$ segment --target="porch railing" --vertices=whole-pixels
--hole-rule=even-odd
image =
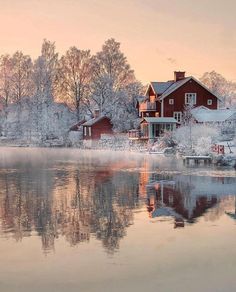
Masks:
[[[154,110],[152,111],[156,110],[156,103],[146,102],[144,102],[140,104],[140,111],[149,111],[150,109],[150,111]]]

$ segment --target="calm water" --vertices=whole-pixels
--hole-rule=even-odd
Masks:
[[[170,158],[126,153],[94,152],[64,149],[14,149],[0,148],[0,291],[7,292],[24,291],[58,291],[168,291],[235,291],[236,281],[235,273],[236,269],[236,173],[233,169],[185,168]]]

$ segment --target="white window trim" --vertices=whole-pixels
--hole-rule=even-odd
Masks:
[[[91,127],[88,127],[88,134],[91,138]]]
[[[177,122],[181,123],[182,121],[182,112],[180,111],[176,112],[173,112],[173,116],[177,121]]]
[[[169,100],[169,105],[174,105],[174,99],[172,98],[170,99]]]
[[[212,99],[208,99],[207,101],[207,105],[212,105]]]
[[[191,105],[196,105],[197,99],[197,93],[185,93],[185,103],[186,105],[193,104]],[[189,98],[191,98],[191,101],[189,101]]]
[[[87,136],[87,127],[84,127],[84,136]]]

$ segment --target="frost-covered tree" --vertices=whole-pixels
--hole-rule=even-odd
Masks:
[[[197,155],[202,155],[204,151],[204,149],[203,148],[201,152],[200,149],[204,143],[204,141],[206,142],[205,149],[208,153],[209,155],[210,148],[214,142],[215,143],[219,138],[219,127],[216,125],[194,124],[192,126],[191,140],[189,134],[189,127],[184,125],[178,128],[177,128],[175,132],[173,132],[173,137],[179,146],[185,153],[185,154],[192,153],[193,150]]]
[[[49,100],[47,101],[52,101],[53,99],[53,95],[56,85],[56,81],[58,70],[58,53],[56,53],[55,43],[44,39],[41,50],[41,54],[36,60],[34,66],[34,80],[36,87],[36,92],[41,94],[45,97],[43,98]]]
[[[236,105],[236,83],[231,81],[226,80],[222,75],[214,71],[210,71],[212,72],[205,72],[201,78],[200,77],[200,81],[208,87],[211,91],[222,99],[222,105],[223,107],[227,106],[231,107]]]
[[[125,128],[120,123],[125,121],[129,122],[129,117],[133,118],[133,112],[135,111],[134,102],[134,94],[139,94],[139,90],[136,89],[141,87],[137,85],[138,83],[135,78],[134,73],[120,49],[120,43],[115,41],[114,39],[109,39],[104,44],[101,51],[97,53],[93,59],[93,77],[91,85],[90,105],[98,107],[101,112],[111,117],[115,128],[121,130]]]
[[[10,81],[11,91],[12,97],[15,102],[19,102],[23,99],[21,98],[32,96],[34,92],[34,88],[32,80],[32,69],[33,67],[31,59],[28,55],[24,55],[22,52],[18,51],[12,56],[11,60],[12,68],[11,83]]]
[[[0,58],[0,96],[4,101],[4,105],[6,108],[11,101],[12,96],[11,94],[12,90],[11,85],[12,76],[13,72],[12,71],[12,60],[10,56],[10,55],[5,54],[7,55],[2,55]]]
[[[35,86],[36,90],[34,95],[32,105],[34,110],[32,112],[32,117],[33,121],[32,125],[34,125],[34,131],[40,135],[42,140],[47,139],[48,134],[50,131],[50,112],[53,105],[54,93],[56,86],[56,80],[58,69],[58,53],[56,53],[55,43],[51,42],[44,39],[41,50],[41,54],[36,60],[34,64],[33,71],[33,79]]]
[[[89,50],[81,50],[75,47],[71,47],[64,56],[62,56],[59,62],[59,67],[57,83],[57,94],[61,100],[65,100],[75,108],[76,108],[77,114],[78,119],[80,119],[81,107],[82,103],[88,98],[91,78],[92,70],[91,56]]]
[[[194,107],[193,103],[192,102],[189,104],[185,105],[183,113],[183,125],[189,129],[189,135],[190,147],[192,150],[192,128],[195,121],[193,117],[192,111]]]

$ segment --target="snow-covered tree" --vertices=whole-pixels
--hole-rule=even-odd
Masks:
[[[193,103],[192,102],[189,104],[185,105],[183,113],[183,125],[189,129],[189,137],[190,147],[192,150],[192,129],[193,125],[195,122],[194,117],[193,119],[192,111],[194,107]]]
[[[32,67],[33,67],[31,59],[28,55],[24,55],[22,52],[18,51],[12,56],[11,60],[12,68],[12,73],[10,85],[11,85],[11,91],[12,97],[15,102],[20,102],[24,96],[25,97],[32,96],[34,92],[33,82],[32,81]]]
[[[192,153],[192,151],[195,151],[197,155],[202,155],[203,152],[203,148],[201,152],[200,149],[205,141],[206,143],[205,148],[208,152],[209,155],[209,150],[212,144],[216,142],[219,138],[219,127],[214,125],[197,124],[193,124],[192,127],[191,139],[190,140],[189,131],[189,127],[184,125],[178,128],[177,128],[175,132],[173,132],[173,137],[174,139],[178,144],[181,149],[184,149],[185,153]]]
[[[10,56],[10,55],[5,54],[7,55],[2,55],[0,58],[0,96],[4,101],[4,105],[6,108],[11,101],[12,96],[11,94],[12,90],[11,87],[12,73],[13,75],[12,68],[12,60]]]
[[[231,81],[226,80],[222,75],[214,71],[210,71],[212,72],[205,72],[201,78],[200,77],[200,81],[204,84],[215,94],[222,99],[222,105],[223,107],[228,106],[226,107],[236,106],[236,83]]]
[[[135,78],[134,73],[120,49],[120,43],[115,41],[114,39],[109,39],[104,44],[101,51],[97,53],[93,59],[93,77],[91,85],[90,105],[98,107],[101,112],[111,117],[113,121],[114,127],[120,130],[124,130],[127,124],[122,126],[120,123],[124,121],[129,121],[130,116],[135,110],[134,103],[134,94],[139,94],[137,88],[141,88]],[[135,90],[132,92],[131,88]],[[135,117],[132,116],[131,120]]]
[[[91,55],[89,50],[81,50],[75,47],[71,47],[64,56],[62,56],[59,62],[59,67],[57,83],[57,96],[62,100],[66,100],[67,104],[72,104],[74,108],[76,108],[78,120],[80,118],[81,106],[83,102],[88,98],[92,71]]]
[[[32,110],[32,117],[33,121],[32,125],[34,125],[34,130],[41,138],[39,139],[45,140],[50,130],[50,112],[53,106],[54,93],[56,86],[56,80],[58,69],[58,52],[56,54],[55,43],[45,40],[44,39],[41,50],[41,54],[36,60],[34,64],[33,71],[33,79],[35,86],[36,90],[34,95],[32,99],[33,100],[32,104],[34,112]]]
[[[36,87],[37,94],[38,93],[43,94],[45,100],[45,98],[49,101],[53,101],[53,96],[56,85],[56,81],[58,69],[58,53],[56,53],[55,43],[44,39],[41,50],[41,54],[36,60],[34,66],[34,80]]]

